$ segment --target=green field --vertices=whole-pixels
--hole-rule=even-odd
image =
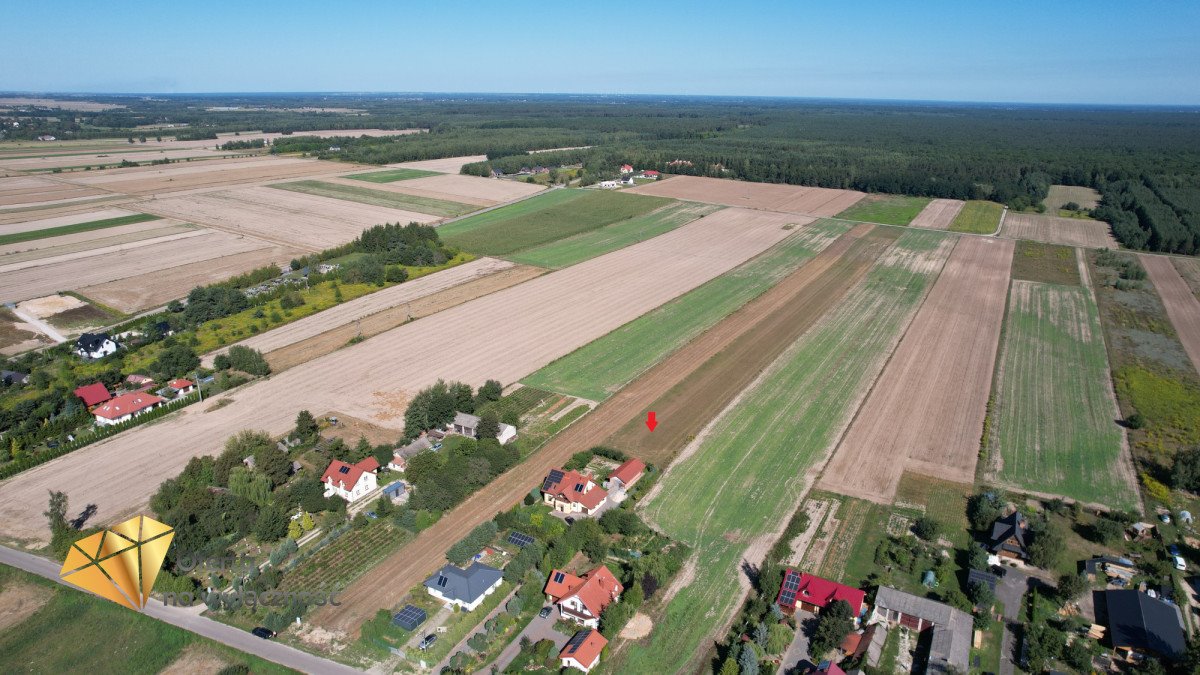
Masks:
[[[909,224],[932,199],[925,197],[916,197],[897,195],[884,195],[869,195],[839,214],[837,217],[857,221],[904,226]]]
[[[51,594],[47,603],[26,619],[0,633],[0,663],[6,673],[53,673],[84,672],[92,675],[134,673],[155,673],[170,665],[187,647],[200,648],[231,665],[246,665],[255,673],[290,673],[294,671],[228,647],[108,601],[6,566],[0,566],[0,592],[20,586]]]
[[[1003,206],[994,202],[973,200],[966,202],[950,226],[949,231],[979,234],[992,234],[998,228]]]
[[[443,241],[473,253],[488,255],[507,255],[638,217],[672,203],[670,199],[625,193],[595,190],[556,189],[517,203],[447,224],[438,229]]]
[[[1138,503],[1131,468],[1121,469],[1122,434],[1114,421],[1118,414],[1109,389],[1109,369],[1096,305],[1083,288],[1016,280],[1012,285],[995,393],[989,452],[1003,463],[997,477],[1018,487],[1076,498],[1085,502],[1101,502],[1116,508],[1129,509]]]
[[[526,385],[598,401],[606,399],[634,378],[752,299],[764,292],[810,259],[852,227],[845,221],[823,220],[803,228],[765,253],[739,267],[704,284],[535,372],[521,381]]]
[[[161,219],[157,216],[145,214],[132,214],[132,215],[94,221],[38,230],[10,234],[0,236],[0,245],[5,245],[54,237],[156,220]]]
[[[723,624],[740,602],[739,580],[745,550],[754,540],[778,532],[801,502],[804,473],[829,450],[856,403],[880,371],[894,343],[920,303],[949,252],[949,246],[930,246],[944,238],[943,233],[908,231],[839,306],[794,344],[717,424],[693,455],[676,463],[661,480],[661,491],[645,508],[646,516],[667,536],[684,542],[698,552],[691,583],[679,590],[657,622],[648,644],[631,644],[616,672],[676,672],[684,661],[707,648],[715,626]]]
[[[508,256],[512,261],[546,268],[559,269],[652,238],[725,207],[689,202],[677,202],[646,214],[572,236]]]
[[[397,168],[383,171],[355,174],[344,176],[347,178],[376,183],[387,183],[429,176],[443,175],[436,172],[416,169],[402,168]]]
[[[442,217],[457,217],[479,209],[478,206],[443,200],[361,187],[330,183],[314,180],[305,180],[289,183],[271,185],[270,187],[313,195],[353,201],[370,205],[414,211]]]

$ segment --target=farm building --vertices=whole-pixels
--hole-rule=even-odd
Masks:
[[[353,502],[374,491],[377,486],[377,472],[379,468],[379,462],[373,457],[368,457],[353,465],[348,464],[339,460],[333,460],[322,476],[322,481],[326,487],[324,496],[329,497],[335,495],[349,502]]]
[[[178,378],[168,382],[167,387],[176,397],[180,396],[184,396],[194,391],[196,387],[195,383],[187,379],[182,378]]]
[[[103,383],[95,382],[95,383],[79,387],[74,390],[74,395],[82,400],[88,409],[112,399],[112,395]]]
[[[597,630],[589,629],[584,629],[577,632],[567,643],[560,652],[559,657],[563,668],[573,668],[587,673],[599,663],[600,656],[608,641]]]
[[[1182,658],[1186,650],[1186,639],[1182,617],[1179,608],[1175,605],[1135,590],[1110,590],[1102,593],[1108,629],[1107,633],[1118,656],[1131,661],[1140,661],[1143,656],[1156,656],[1171,660]]]
[[[876,666],[880,659],[887,637],[887,625],[883,623],[876,623],[850,633],[843,641],[840,649],[846,657],[858,659],[865,657],[863,661],[866,665]]]
[[[482,418],[475,415],[461,412],[456,412],[454,420],[446,426],[447,432],[474,438],[478,438],[478,428]],[[511,425],[500,423],[496,439],[503,445],[517,438],[516,428]]]
[[[1028,560],[1026,535],[1028,530],[1028,524],[1026,518],[1018,510],[994,522],[989,539],[988,550],[994,554],[1013,559]]]
[[[603,486],[608,490],[627,490],[635,484],[644,474],[647,465],[639,459],[633,458],[623,463],[611,472]]]
[[[660,172],[653,170],[647,170],[642,173],[642,177],[647,179],[656,180],[660,177]]]
[[[423,452],[435,449],[435,444],[432,438],[427,434],[422,434],[421,436],[410,443],[393,451],[393,457],[388,464],[388,468],[397,471],[402,471],[406,470],[407,460],[414,456]]]
[[[505,445],[510,442],[516,439],[517,435],[517,430],[514,426],[500,422],[497,438],[501,445]]]
[[[126,383],[134,388],[140,389],[154,385],[154,379],[148,376],[140,374],[132,374],[126,377]]]
[[[559,606],[561,616],[584,626],[597,628],[601,614],[611,603],[617,602],[624,589],[622,585],[605,565],[601,565],[586,573],[581,577],[556,569],[552,571],[544,589],[549,601]]]
[[[119,344],[106,333],[83,333],[76,341],[75,353],[83,358],[94,359],[99,359],[116,352],[119,348]]]
[[[787,567],[776,602],[787,613],[794,613],[797,609],[808,612],[818,613],[831,603],[840,600],[847,602],[854,616],[858,616],[862,610],[866,594],[861,590],[806,573],[802,573]]]
[[[120,395],[95,408],[92,412],[98,425],[105,426],[119,424],[130,420],[164,403],[164,399],[154,395],[141,392]]]
[[[501,585],[503,578],[501,570],[476,562],[465,570],[449,563],[424,582],[429,594],[450,605],[455,605],[466,611],[474,611],[486,596],[491,594]]]
[[[541,487],[544,503],[561,513],[572,514],[594,515],[607,501],[607,492],[596,484],[591,476],[572,470],[552,469],[547,475]]]
[[[879,587],[871,622],[881,621],[891,625],[901,625],[917,632],[932,631],[927,673],[968,672],[973,633],[973,623],[971,615],[939,602],[920,597],[889,587]]]
[[[817,669],[813,671],[813,675],[846,675],[845,671],[839,666],[837,664],[830,661],[824,661],[818,665]]]
[[[614,180],[609,180],[605,181],[600,181],[598,185],[602,189],[614,189],[619,186],[619,182]]]

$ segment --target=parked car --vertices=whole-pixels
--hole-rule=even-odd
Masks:
[[[426,650],[437,641],[437,634],[428,634],[419,642],[418,648],[423,651]]]
[[[378,514],[374,511],[368,511],[366,514],[368,518],[373,519],[378,519]]]
[[[276,636],[276,632],[265,627],[260,626],[251,630],[252,634],[263,639],[271,639]]]
[[[539,612],[539,617],[544,618],[548,617],[552,610],[552,606],[543,606]]]
[[[1180,550],[1177,544],[1170,544],[1168,547],[1168,551],[1170,555],[1175,556],[1180,556]]]
[[[574,524],[575,520],[573,517],[571,517],[567,516],[564,520],[569,525]]]
[[[1186,563],[1182,557],[1176,554],[1173,558],[1174,565],[1176,569],[1182,571],[1186,571],[1187,568]]]

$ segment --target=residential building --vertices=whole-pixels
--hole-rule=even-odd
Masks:
[[[29,374],[8,370],[0,370],[0,384],[7,386],[28,384],[29,379]]]
[[[168,382],[167,387],[176,397],[185,396],[196,389],[195,383],[187,379],[182,378],[178,378]]]
[[[629,174],[634,172],[634,167],[629,164],[624,164],[620,166],[620,173],[624,175],[625,174]]]
[[[387,465],[389,469],[397,471],[405,471],[407,466],[407,461],[412,457],[418,454],[434,449],[435,444],[428,434],[423,434],[409,444],[393,450],[393,456]]]
[[[776,603],[787,613],[794,613],[797,609],[808,612],[818,613],[832,603],[838,600],[845,601],[850,607],[853,616],[857,617],[861,614],[865,599],[865,592],[859,589],[841,584],[827,579],[806,573],[801,573],[791,568],[786,568],[780,590],[777,596]]]
[[[465,570],[449,563],[423,583],[430,594],[449,605],[457,605],[465,611],[474,611],[486,596],[491,594],[502,584],[503,576],[501,570],[476,562]]]
[[[119,395],[98,406],[92,410],[96,423],[101,426],[106,426],[118,424],[128,421],[164,403],[164,399],[149,393],[140,392]]]
[[[558,605],[562,617],[587,627],[598,628],[600,616],[609,605],[618,601],[623,590],[623,586],[606,566],[601,565],[580,576],[556,569],[552,571],[544,589],[549,601]]]
[[[352,465],[339,460],[333,460],[322,476],[322,481],[326,487],[324,496],[329,497],[335,495],[351,503],[373,492],[377,486],[377,471],[379,467],[378,461],[373,457],[368,457]]]
[[[461,412],[456,412],[454,420],[447,426],[447,431],[468,437],[475,438],[480,421],[479,417],[474,415]]]
[[[598,185],[602,189],[614,189],[619,186],[619,182],[614,180],[609,180],[605,181],[600,181]]]
[[[967,584],[968,588],[972,585],[978,583],[985,585],[994,593],[999,582],[999,577],[989,572],[981,570],[972,569],[968,571]]]
[[[604,484],[605,488],[610,491],[619,490],[625,491],[634,485],[644,474],[647,465],[639,459],[631,458],[612,471]]]
[[[567,643],[560,652],[559,657],[563,668],[573,668],[587,673],[599,663],[601,654],[608,641],[597,630],[589,629],[584,629],[577,632]]]
[[[988,550],[992,553],[1006,558],[1024,560],[1028,560],[1027,541],[1028,523],[1021,511],[1014,511],[1010,514],[995,521],[989,539]]]
[[[1146,594],[1135,590],[1110,590],[1102,593],[1108,629],[1107,633],[1118,656],[1127,660],[1138,660],[1146,656],[1155,656],[1170,660],[1177,660],[1183,657],[1188,646],[1182,617],[1178,607],[1160,598],[1153,598]]]
[[[99,359],[116,352],[119,348],[119,344],[106,333],[83,333],[76,341],[75,353],[81,357],[91,359]]]
[[[154,379],[148,376],[140,374],[130,374],[125,380],[127,384],[136,389],[144,389],[154,385]]]
[[[596,484],[590,475],[582,474],[573,470],[552,469],[544,480],[541,490],[544,502],[556,511],[567,514],[593,515],[607,502],[607,492]]]
[[[74,395],[82,400],[89,409],[111,399],[112,395],[104,384],[100,382],[97,382],[79,387],[74,390]]]
[[[973,624],[971,615],[944,604],[884,586],[878,589],[871,623],[881,621],[891,625],[900,625],[917,632],[932,631],[927,673],[969,672],[969,658],[973,635]]]
[[[817,669],[813,671],[813,675],[846,675],[845,671],[839,667],[836,663],[829,661],[824,661],[818,665]]]
[[[653,180],[657,180],[660,176],[660,172],[653,170],[647,170],[642,173],[642,177]]]

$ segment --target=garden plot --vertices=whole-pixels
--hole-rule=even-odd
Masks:
[[[1098,248],[1119,249],[1119,245],[1113,237],[1108,224],[1101,221],[1073,218],[1067,218],[1010,212],[1005,217],[999,236],[1014,239],[1021,239],[1089,248]]]
[[[932,199],[929,204],[908,223],[912,227],[927,229],[948,230],[966,202],[960,200],[948,199]]]
[[[412,161],[386,165],[397,168],[407,168],[451,174],[459,174],[464,165],[488,160],[487,155],[475,155],[473,156],[462,156],[428,160]]]
[[[1082,502],[1100,502],[1117,509],[1133,509],[1137,502],[1136,482],[1124,450],[1125,438],[1115,419],[1120,417],[1113,394],[1106,352],[1095,303],[1084,288],[1016,280],[1012,282],[1003,346],[997,373],[991,427],[988,439],[989,473],[1002,482],[1019,488],[1074,498]]]
[[[1156,255],[1139,254],[1138,257],[1148,274],[1150,279],[1158,293],[1179,339],[1197,371],[1200,372],[1200,302],[1190,289],[1168,257]]]
[[[865,196],[862,192],[779,184],[773,184],[688,176],[676,176],[627,190],[627,192],[758,209],[828,217],[833,216],[847,209]]]

